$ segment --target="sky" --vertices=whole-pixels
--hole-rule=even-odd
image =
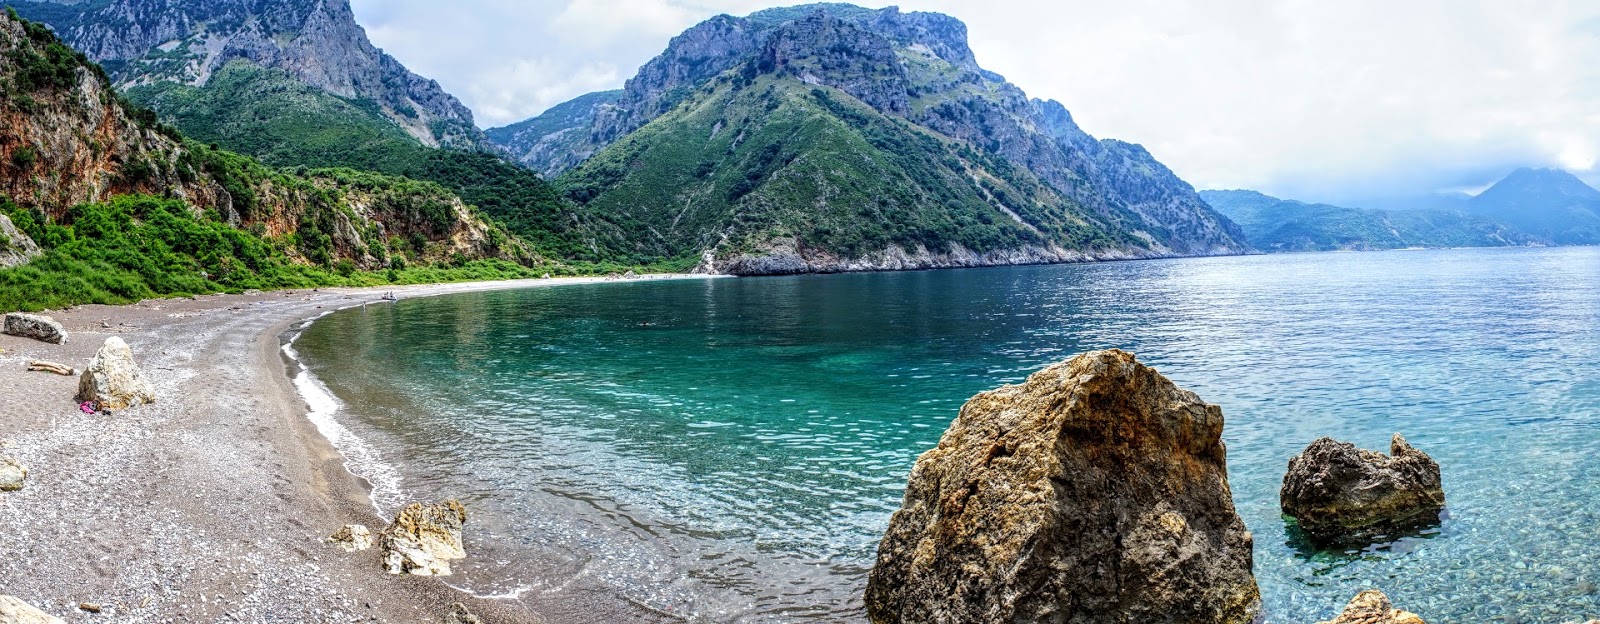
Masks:
[[[1559,167],[1600,186],[1600,3],[1593,0],[1283,0],[1123,1],[907,0],[857,4],[946,13],[966,22],[978,63],[1005,76],[1033,97],[1060,100],[1090,134],[1140,143],[1196,188],[1249,188],[1292,199],[1358,204],[1367,199],[1481,190],[1518,166]],[[787,2],[729,0],[351,0],[371,39],[415,71],[436,80],[470,107],[484,128],[520,121],[577,95],[619,87],[682,30],[719,13],[741,15]]]

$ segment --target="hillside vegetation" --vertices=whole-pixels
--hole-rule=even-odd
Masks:
[[[1252,191],[1202,191],[1201,196],[1219,211],[1241,225],[1252,244],[1263,251],[1336,251],[1455,247],[1516,246],[1540,243],[1539,239],[1488,218],[1456,211],[1428,210],[1388,211],[1352,208],[1279,199]]]

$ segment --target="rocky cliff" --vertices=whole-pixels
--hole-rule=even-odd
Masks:
[[[597,116],[614,108],[622,94],[621,90],[592,93],[553,107],[538,117],[514,124],[485,131],[489,139],[506,150],[520,162],[534,168],[545,176],[553,177],[594,154],[589,139],[589,131]]]
[[[546,172],[565,171],[594,154],[562,179],[577,200],[606,213],[624,211],[642,226],[643,236],[629,243],[669,255],[710,253],[709,268],[769,266],[790,270],[898,268],[905,257],[911,266],[1027,261],[1242,253],[1250,250],[1239,228],[1207,206],[1190,187],[1138,145],[1095,139],[1077,127],[1062,105],[1031,100],[1019,89],[975,63],[962,22],[941,14],[864,9],[847,5],[812,5],[709,19],[673,39],[665,51],[642,68],[613,102],[597,107],[583,142],[562,153],[521,151],[525,164]],[[885,173],[870,150],[853,161],[845,156],[811,184],[773,184],[812,174],[797,170],[824,157],[819,153],[853,146],[827,146],[841,132],[853,132],[872,148],[934,164]],[[788,136],[763,130],[787,104],[807,95],[824,106],[795,121],[797,131]],[[875,210],[857,208],[862,221],[837,221],[827,218],[855,187],[888,204]],[[892,231],[862,246],[828,242],[839,227]],[[680,237],[688,215],[720,210],[726,218]],[[721,175],[730,169],[749,178],[722,189]],[[541,119],[535,125],[558,127],[569,138],[578,128]],[[897,134],[931,137],[891,144],[884,138]],[[776,163],[758,153],[770,144],[783,155]],[[753,107],[756,124],[733,124]],[[725,112],[701,118],[710,101]],[[835,125],[838,130],[809,134],[818,124]],[[919,231],[896,234],[900,221]],[[962,200],[968,189],[984,206]]]
[[[483,218],[453,194],[436,185],[348,170],[320,170],[291,174],[270,169],[251,159],[187,141],[175,130],[156,123],[154,113],[128,105],[114,93],[104,72],[40,25],[0,15],[0,82],[6,85],[0,111],[0,195],[52,222],[69,222],[75,206],[133,194],[180,199],[197,215],[213,211],[219,220],[266,237],[298,240],[288,251],[309,262],[325,264],[344,258],[363,268],[382,268],[399,255],[417,261],[490,257],[531,260],[526,246]]]
[[[372,45],[356,21],[348,0],[116,0],[94,2],[14,2],[19,14],[51,25],[66,43],[104,65],[119,88],[164,81],[200,86],[231,60],[245,59],[263,67],[284,70],[318,88],[344,98],[372,102],[388,118],[428,146],[475,147],[488,143],[474,124],[471,112],[433,81],[414,74],[395,59]]]

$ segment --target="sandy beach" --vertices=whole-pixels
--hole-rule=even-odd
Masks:
[[[514,601],[475,598],[450,588],[439,579],[391,576],[381,571],[376,550],[347,554],[321,540],[344,524],[361,523],[378,532],[389,520],[377,517],[368,496],[369,486],[345,468],[344,460],[306,417],[307,405],[291,385],[289,363],[281,352],[283,336],[293,325],[329,311],[377,300],[390,289],[401,297],[599,282],[605,278],[570,278],[365,289],[324,289],[147,301],[127,306],[85,306],[49,313],[71,333],[65,346],[0,335],[0,454],[18,458],[30,470],[24,490],[0,495],[0,589],[69,622],[439,622],[457,601],[488,622],[662,621],[666,619],[597,588],[565,587],[558,593],[522,596]],[[51,360],[82,369],[108,335],[124,338],[157,391],[159,403],[109,415],[83,415],[73,400],[78,378],[24,370],[29,359]],[[100,614],[78,608],[85,603],[101,606]],[[471,553],[458,569],[472,566]]]

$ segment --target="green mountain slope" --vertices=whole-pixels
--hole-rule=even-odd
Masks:
[[[588,133],[598,112],[604,107],[615,105],[623,92],[619,90],[591,93],[574,99],[551,108],[537,117],[503,127],[491,129],[484,132],[489,139],[511,153],[515,159],[547,176],[554,177],[564,170],[547,164],[560,160],[571,159],[580,161],[593,154],[593,150],[588,144]]]
[[[0,155],[0,255],[9,267],[0,269],[0,310],[35,309],[90,303],[121,303],[153,296],[273,287],[401,282],[533,275],[535,270],[512,263],[538,263],[526,246],[437,184],[344,169],[285,171],[270,169],[254,159],[185,140],[176,130],[155,123],[155,114],[119,100],[102,70],[63,44],[45,27],[0,13]]]
[[[273,166],[348,167],[438,183],[459,195],[548,255],[583,260],[604,260],[592,247],[586,246],[579,217],[546,181],[492,153],[431,148],[420,143],[386,118],[371,101],[341,98],[314,87],[281,70],[263,68],[246,60],[235,60],[222,67],[203,88],[163,81],[127,90],[128,99],[158,111],[163,119],[195,139],[254,156]]]
[[[1484,217],[1452,211],[1428,210],[1401,210],[1389,211],[1351,208],[1278,199],[1253,191],[1230,190],[1226,191],[1203,191],[1199,194],[1215,208],[1241,226],[1253,246],[1265,251],[1315,251],[1396,249],[1426,247],[1463,247],[1518,246],[1539,243],[1539,239]]]
[[[607,213],[624,231],[647,233],[611,243],[620,248],[631,243],[639,257],[680,257],[717,249],[711,261],[717,269],[742,275],[844,270],[861,267],[900,268],[1060,261],[1137,255],[1138,241],[1101,225],[1025,171],[897,118],[886,116],[837,90],[772,76],[728,76],[689,98],[676,109],[624,138],[560,180],[569,195],[593,211]]]

